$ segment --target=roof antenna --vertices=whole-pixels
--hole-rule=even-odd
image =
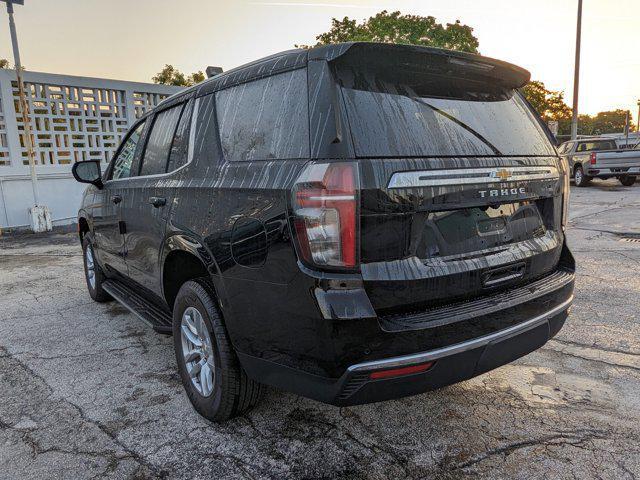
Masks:
[[[206,73],[207,78],[210,78],[220,74],[224,72],[223,71],[222,67],[212,66],[208,66],[205,71]]]

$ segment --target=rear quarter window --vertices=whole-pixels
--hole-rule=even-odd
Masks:
[[[185,105],[181,104],[162,111],[157,114],[154,119],[151,131],[148,138],[140,174],[142,176],[160,174],[165,173],[171,146],[179,119],[184,106]]]
[[[216,92],[216,111],[221,145],[224,158],[230,161],[242,161],[309,158],[308,104],[306,70],[298,69],[242,84]]]

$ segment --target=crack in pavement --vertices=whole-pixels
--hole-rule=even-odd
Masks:
[[[558,434],[548,435],[533,439],[514,442],[495,448],[486,451],[465,462],[449,467],[455,469],[464,469],[484,461],[498,455],[508,456],[518,450],[525,448],[539,446],[549,447],[550,446],[562,446],[566,445],[575,447],[597,439],[607,439],[608,437],[604,431],[591,431],[587,430],[582,432],[563,432]]]
[[[625,353],[598,348],[593,348],[586,346],[579,346],[573,343],[558,341],[553,339],[543,346],[542,350],[550,351],[587,361],[591,361],[606,364],[615,367],[640,371],[640,355],[624,352]]]
[[[604,352],[625,354],[626,355],[636,356],[640,357],[640,353],[631,352],[629,351],[600,346],[595,344],[589,345],[573,341],[566,340],[555,337],[550,340],[550,342],[561,343],[559,344],[569,345],[596,350],[599,350]]]
[[[4,347],[0,347],[0,359],[6,364],[1,367],[0,384],[5,403],[0,406],[0,424],[3,431],[12,431],[31,449],[31,459],[50,453],[105,459],[108,465],[106,472],[113,471],[120,462],[128,459],[137,463],[136,474],[146,472],[155,478],[165,478],[168,473],[152,464],[139,454],[125,445],[107,428],[99,422],[88,417],[83,408],[63,398],[55,396],[53,388],[27,365],[9,352]],[[50,437],[50,430],[67,427],[76,424],[76,441],[71,448],[66,445],[58,445],[57,442],[66,443],[69,439]],[[8,421],[6,417],[24,416],[27,411],[37,420],[32,428],[22,428],[19,422]],[[24,395],[26,388],[29,402],[27,406],[6,400]],[[90,450],[84,449],[79,445],[94,445],[103,444],[105,448]],[[96,432],[90,433],[92,426],[106,437],[101,441],[95,437]],[[81,437],[88,436],[94,442],[84,442]],[[77,420],[69,410],[75,411],[80,421]],[[49,428],[41,428],[39,424],[46,424]],[[106,447],[111,442],[115,448]],[[45,447],[43,442],[53,444]],[[51,425],[47,424],[50,420],[54,421]],[[66,417],[58,420],[59,416]]]

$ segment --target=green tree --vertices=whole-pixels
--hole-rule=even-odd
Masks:
[[[564,102],[564,92],[548,90],[545,86],[543,82],[532,80],[523,89],[523,93],[525,97],[531,104],[539,114],[544,121],[556,120],[559,121],[570,119],[572,114],[571,108]]]
[[[10,65],[8,60],[6,59],[0,59],[0,68],[9,68]]]
[[[538,113],[544,122],[548,122],[554,120],[559,122],[558,136],[565,136],[570,134],[572,110],[566,103],[564,99],[564,92],[550,90],[545,87],[544,83],[540,81],[532,80],[522,89],[522,93]]]
[[[153,83],[177,86],[191,86],[203,81],[206,77],[202,71],[195,72],[188,76],[178,70],[173,66],[167,63],[164,68],[154,76],[152,78]]]
[[[453,24],[449,23],[445,26],[437,22],[433,16],[402,15],[400,11],[390,12],[385,10],[360,23],[346,16],[341,20],[333,18],[331,30],[316,36],[317,46],[344,42],[359,41],[406,44],[436,47],[473,53],[477,53],[479,44],[478,40],[473,34],[472,28],[457,21]],[[311,48],[304,44],[301,48]]]
[[[583,135],[599,135],[609,133],[620,133],[624,132],[626,121],[627,110],[617,109],[612,111],[606,111],[600,112],[594,116],[584,115],[579,115],[578,122],[578,134]],[[635,127],[632,116],[630,119],[630,131],[635,131]]]

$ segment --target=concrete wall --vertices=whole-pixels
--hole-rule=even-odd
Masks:
[[[82,194],[86,186],[75,181],[71,175],[66,173],[57,174],[39,175],[38,182],[40,203],[49,207],[54,225],[64,225],[75,221]],[[20,228],[29,226],[28,209],[33,203],[33,196],[31,180],[28,175],[0,176],[0,227]]]
[[[24,72],[24,78],[36,155],[36,169],[40,204],[48,205],[55,226],[74,222],[82,194],[86,185],[75,182],[71,174],[71,167],[74,162],[91,159],[100,160],[104,169],[122,138],[135,119],[167,97],[180,91],[181,87],[34,72]],[[0,229],[21,228],[29,225],[28,208],[34,204],[34,199],[26,153],[21,114],[16,111],[17,88],[15,70],[0,69]]]

